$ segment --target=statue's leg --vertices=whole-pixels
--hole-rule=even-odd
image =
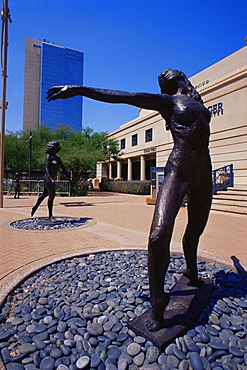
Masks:
[[[33,216],[36,211],[37,210],[39,206],[42,202],[48,195],[48,193],[46,189],[44,189],[43,193],[39,196],[36,203],[32,208],[31,212],[31,216]]]
[[[210,210],[212,199],[212,183],[210,178],[207,183],[201,185],[195,189],[190,190],[188,193],[188,222],[185,233],[183,237],[183,248],[187,266],[187,268],[184,272],[184,275],[188,277],[190,280],[191,285],[198,286],[203,283],[198,279],[197,262],[197,252],[199,240],[200,237],[203,232],[207,222]]]
[[[147,327],[149,331],[156,331],[160,329],[164,326],[164,322],[163,318],[165,308],[169,302],[170,298],[168,294],[164,292],[164,282],[165,276],[170,260],[170,245],[174,224],[175,218],[178,212],[184,196],[186,192],[186,186],[173,174],[167,174],[160,188],[158,195],[152,224],[149,238],[148,253],[148,269],[149,275],[150,297],[152,312],[152,316],[147,323]]]
[[[53,214],[53,204],[55,196],[55,189],[53,185],[51,184],[49,184],[48,189],[48,195],[49,193],[48,202],[48,206],[49,218],[51,222],[54,219]]]

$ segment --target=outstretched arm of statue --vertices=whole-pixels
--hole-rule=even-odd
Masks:
[[[81,86],[77,85],[66,85],[64,86],[55,86],[50,89],[47,93],[47,97],[48,101],[60,99],[65,99],[80,95],[96,100],[109,103],[119,103],[132,105],[141,108],[159,111],[163,109],[165,104],[171,104],[171,96],[164,94],[137,93],[131,93],[122,91],[114,90],[101,89]]]

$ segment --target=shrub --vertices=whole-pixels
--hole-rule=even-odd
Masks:
[[[102,181],[104,182],[100,182],[99,186],[101,191],[115,192],[131,194],[142,195],[150,195],[150,182],[148,181],[112,181],[108,182]]]
[[[109,185],[108,187],[109,182],[105,181],[101,181],[99,184],[99,189],[102,191],[112,191],[110,190],[109,189]]]
[[[78,182],[74,185],[73,189],[72,194],[74,196],[83,196],[87,195],[89,184],[86,182]]]

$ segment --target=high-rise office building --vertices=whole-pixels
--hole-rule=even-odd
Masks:
[[[46,99],[46,93],[49,88],[56,85],[72,84],[83,85],[83,62],[84,54],[83,52],[52,44],[46,41],[40,41],[29,38],[26,38],[25,55],[24,97],[24,106],[23,131],[31,131],[37,129],[39,125],[45,124],[52,129],[56,128],[57,124],[61,123],[65,125],[69,125],[76,131],[81,131],[82,127],[82,97],[77,96],[72,99],[60,100],[48,103]]]

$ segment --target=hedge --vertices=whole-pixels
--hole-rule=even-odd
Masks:
[[[148,181],[111,181],[105,182],[107,181],[101,181],[99,185],[101,191],[115,192],[122,193],[132,194],[141,195],[150,195],[150,182]]]
[[[72,195],[73,196],[83,196],[87,195],[88,191],[89,184],[86,182],[78,182],[73,186]]]

